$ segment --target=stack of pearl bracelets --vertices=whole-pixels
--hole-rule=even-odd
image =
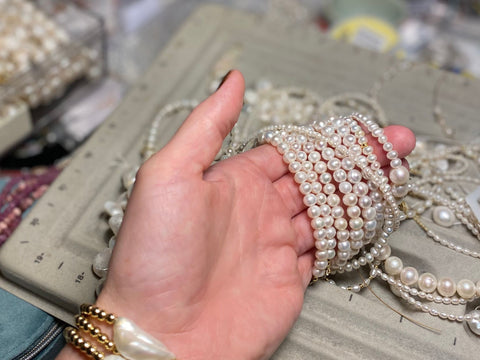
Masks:
[[[343,271],[351,259],[378,237],[380,229],[388,235],[394,231],[399,225],[400,212],[389,179],[385,176],[372,146],[368,145],[366,135],[360,124],[383,146],[391,165],[390,180],[395,186],[403,186],[408,180],[408,170],[402,166],[402,161],[378,125],[359,114],[355,114],[350,117],[338,118],[315,122],[310,126],[278,126],[267,130],[264,134],[264,141],[276,147],[287,164],[297,183],[305,205],[307,206],[315,241],[316,257],[312,273],[314,279],[325,277],[338,271]],[[372,263],[377,260],[383,260],[383,253],[374,246],[370,246],[369,255],[364,258],[367,263]]]
[[[82,304],[80,314],[75,317],[75,321],[78,329],[70,327],[65,328],[64,335],[66,341],[89,357],[95,360],[145,360],[149,359],[168,360],[175,360],[175,355],[168,350],[161,342],[142,330],[129,319],[116,316],[106,312],[95,306],[87,304]],[[93,318],[94,321],[103,322],[113,326],[113,342],[108,336],[101,332],[100,328],[94,326],[90,318]],[[102,345],[111,354],[106,356],[103,352],[99,350],[81,335],[81,331],[86,335]]]

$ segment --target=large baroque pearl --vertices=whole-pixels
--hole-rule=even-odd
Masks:
[[[471,317],[472,316],[471,320],[468,320],[467,322],[469,327],[471,331],[477,335],[480,335],[480,310],[477,310],[477,309],[470,312]]]
[[[453,212],[448,207],[444,206],[437,206],[433,211],[433,212],[432,216],[435,223],[444,227],[450,227],[454,224],[455,220],[455,216]]]
[[[176,356],[166,348],[164,344],[141,329],[131,321],[129,319],[120,317],[115,321],[114,330],[114,341],[118,351],[123,356],[128,359],[135,360],[174,360]]]

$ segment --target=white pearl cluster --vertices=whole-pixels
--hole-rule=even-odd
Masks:
[[[99,49],[83,47],[73,42],[68,33],[53,21],[30,1],[22,0],[2,0],[0,4],[0,85],[9,87],[5,94],[6,100],[13,101],[20,99],[27,103],[32,108],[46,104],[63,95],[66,87],[74,81],[86,75],[93,79],[101,75],[102,61]]]
[[[388,234],[393,232],[399,225],[399,210],[388,179],[384,174],[371,145],[367,143],[366,133],[359,124],[362,124],[383,147],[391,164],[390,180],[395,185],[404,185],[408,180],[408,170],[404,167],[392,145],[377,124],[359,114],[348,117],[332,118],[326,121],[318,121],[309,126],[295,126],[291,125],[272,127],[263,134],[264,141],[276,147],[283,158],[299,187],[304,203],[307,207],[315,240],[316,258],[312,272],[314,279],[327,276],[335,271],[353,267],[349,261],[375,239],[382,228]],[[361,258],[370,263],[382,253],[375,247],[371,247],[370,256]]]

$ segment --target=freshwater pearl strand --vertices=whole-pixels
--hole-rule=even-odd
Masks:
[[[360,123],[382,144],[388,157],[395,166],[390,173],[390,179],[402,186],[409,177],[399,177],[398,173],[403,171],[401,162],[394,161],[398,156],[378,125],[357,113],[351,117],[343,118],[332,118],[327,121],[316,122],[308,127],[284,126],[265,132],[264,140],[277,148],[294,176],[294,180],[299,184],[299,190],[304,196],[304,203],[308,208],[307,212],[311,220],[316,249],[316,259],[312,272],[313,278],[327,277],[332,272],[347,266],[347,262],[376,236],[377,229],[383,225],[386,232],[391,233],[399,226],[399,210],[389,184],[373,152],[373,148],[368,143]],[[385,220],[384,209],[391,209],[392,217]],[[347,209],[345,218],[342,203]],[[368,257],[371,263],[375,256]],[[369,262],[366,256],[362,262]]]
[[[406,190],[408,196],[402,206],[405,213],[405,220],[412,219],[424,230],[427,236],[439,244],[464,255],[479,258],[480,253],[457,244],[436,234],[426,223],[426,218],[421,217],[431,208],[433,223],[445,228],[451,227],[456,224],[455,220],[466,227],[473,236],[479,239],[479,221],[465,200],[465,191],[461,184],[469,186],[480,184],[480,179],[464,174],[470,170],[478,170],[480,149],[478,144],[469,145],[436,147],[436,151],[432,153],[422,145],[419,150],[414,152],[410,161],[413,177]],[[466,322],[471,330],[476,334],[480,336],[480,312],[477,308],[469,314],[461,315],[440,311],[425,302],[447,305],[465,305],[470,302],[474,301],[480,297],[480,281],[473,281],[469,279],[463,279],[456,281],[450,277],[439,277],[427,272],[420,274],[415,267],[404,265],[401,259],[395,256],[388,256],[384,263],[384,273],[379,269],[375,270],[375,275],[389,284],[394,292],[416,308],[433,316],[459,322]],[[415,203],[407,205],[413,199],[421,199]],[[463,190],[458,191],[453,186]]]

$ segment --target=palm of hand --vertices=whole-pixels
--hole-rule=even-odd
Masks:
[[[286,205],[284,198],[290,191],[281,175],[278,181],[273,181],[257,163],[250,161],[256,156],[269,154],[278,158],[273,148],[265,146],[232,161],[224,161],[209,169],[203,177],[180,176],[175,179],[158,177],[158,168],[146,166],[141,171],[130,203],[111,266],[110,286],[116,289],[115,296],[127,304],[139,304],[144,311],[136,321],[153,329],[161,318],[162,339],[182,339],[182,351],[188,350],[186,344],[191,346],[191,354],[201,351],[214,358],[236,358],[236,354],[243,353],[242,358],[250,358],[247,345],[253,342],[263,343],[265,354],[271,354],[286,334],[300,312],[305,287],[309,280],[312,255],[308,253],[299,258],[297,241],[298,235],[292,218],[298,210]],[[213,341],[218,333],[225,334],[233,331],[235,335],[220,343]],[[178,204],[174,212],[163,204]],[[143,221],[135,215],[141,212]],[[283,164],[281,172],[287,171]]]

